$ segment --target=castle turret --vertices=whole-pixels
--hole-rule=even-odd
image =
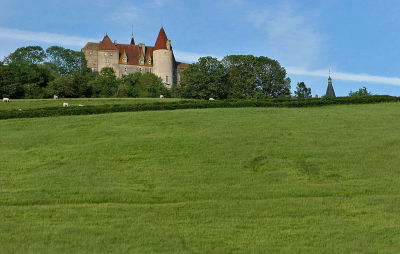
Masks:
[[[161,28],[157,39],[154,47],[153,56],[153,71],[157,76],[161,77],[163,81],[169,89],[175,82],[174,81],[175,77],[174,72],[174,58],[170,39],[169,41],[163,28]]]
[[[330,74],[328,80],[328,85],[326,93],[326,96],[333,97],[333,98],[336,97],[334,89],[332,83],[332,77],[331,79]]]
[[[117,76],[119,76],[119,51],[116,46],[111,40],[107,34],[99,44],[98,53],[98,71],[100,72],[103,68],[108,67],[109,67],[113,68]]]

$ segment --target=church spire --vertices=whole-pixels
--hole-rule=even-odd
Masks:
[[[329,71],[328,86],[327,88],[326,95],[327,96],[335,98],[336,97],[332,82],[332,79],[330,75],[330,69]]]

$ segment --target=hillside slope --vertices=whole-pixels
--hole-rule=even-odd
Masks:
[[[331,106],[317,108],[252,108],[188,110],[123,113],[97,115],[5,120],[0,121],[0,245],[3,253],[264,253],[400,253],[400,166],[400,103],[369,105]]]

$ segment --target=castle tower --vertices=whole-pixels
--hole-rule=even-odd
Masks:
[[[328,85],[326,93],[326,97],[327,96],[335,98],[336,97],[334,89],[332,83],[332,77],[331,79],[330,74],[328,80]]]
[[[107,34],[99,44],[98,51],[98,71],[100,72],[103,68],[108,67],[109,67],[113,68],[117,76],[119,76],[119,51],[115,45],[111,40]]]
[[[171,45],[171,41],[167,37],[163,27],[162,27],[160,31],[154,47],[153,56],[153,73],[161,78],[168,88],[171,88],[174,83],[175,78],[174,71],[174,59]]]

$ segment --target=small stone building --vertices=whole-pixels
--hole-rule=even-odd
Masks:
[[[88,42],[82,50],[87,60],[88,67],[92,69],[95,73],[99,73],[104,67],[112,67],[118,77],[137,72],[145,73],[149,72],[161,77],[166,87],[171,88],[171,86],[179,83],[182,75],[182,71],[188,68],[189,64],[176,61],[173,52],[171,42],[168,38],[163,28],[161,28],[154,46],[146,46],[144,43],[136,44],[132,35],[130,44],[118,44],[115,40],[113,43],[107,33],[101,42]]]

